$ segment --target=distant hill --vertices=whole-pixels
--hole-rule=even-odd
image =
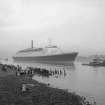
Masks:
[[[105,55],[92,55],[87,58],[89,58],[93,59],[96,58],[105,59]]]
[[[76,59],[76,61],[84,62],[85,61],[89,61],[89,58],[84,56],[78,56]]]
[[[76,59],[76,61],[84,62],[88,62],[94,60],[92,59],[97,58],[104,59],[105,61],[105,55],[92,55],[87,57],[83,56],[78,56]]]

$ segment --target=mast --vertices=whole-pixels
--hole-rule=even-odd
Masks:
[[[33,40],[31,40],[31,48],[33,48]]]

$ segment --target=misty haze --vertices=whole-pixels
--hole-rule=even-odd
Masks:
[[[105,0],[0,0],[0,84],[0,105],[23,105],[23,103],[26,105],[70,105],[104,105],[105,101],[105,64],[105,4]]]
[[[46,42],[48,38],[52,38],[54,43],[58,45],[66,52],[74,50],[78,51],[80,55],[88,55],[100,53],[98,54],[104,54],[105,52],[105,40],[104,42],[105,36],[105,29],[104,31],[105,23],[105,4],[104,0],[79,0],[81,1],[76,0],[72,1],[66,0],[58,1],[60,0],[54,0],[46,1],[48,0],[43,1],[39,0],[38,1],[34,0],[0,0],[0,52],[0,57],[5,56],[9,57],[19,50],[24,49],[30,47],[30,41],[33,40],[35,41],[34,44],[35,47],[43,46],[47,44],[47,42]]]

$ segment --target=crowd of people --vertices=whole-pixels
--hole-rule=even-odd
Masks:
[[[50,70],[52,69],[49,70],[45,68],[35,67],[26,67],[25,69],[21,68],[23,67],[19,65],[7,64],[2,64],[1,62],[0,66],[0,70],[5,72],[12,71],[16,73],[16,76],[27,76],[25,75],[31,76],[35,75],[35,74],[47,77],[55,75],[62,75],[62,74],[66,75],[66,74],[65,70],[61,71],[63,70],[56,70],[58,69]]]
[[[7,64],[4,64],[0,63],[0,70],[5,71],[5,72],[10,71],[8,70],[14,71],[18,70],[18,67],[21,67],[19,65],[17,66],[10,64],[11,65]]]

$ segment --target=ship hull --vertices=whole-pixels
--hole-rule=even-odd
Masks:
[[[66,62],[73,63],[74,62],[76,57],[76,56],[79,54],[75,52],[73,53],[62,54],[54,55],[40,56],[35,56],[29,57],[31,56],[25,57],[13,57],[14,61],[21,61],[24,62],[22,61],[27,62],[43,62],[52,63],[50,62],[55,63],[61,63]]]

